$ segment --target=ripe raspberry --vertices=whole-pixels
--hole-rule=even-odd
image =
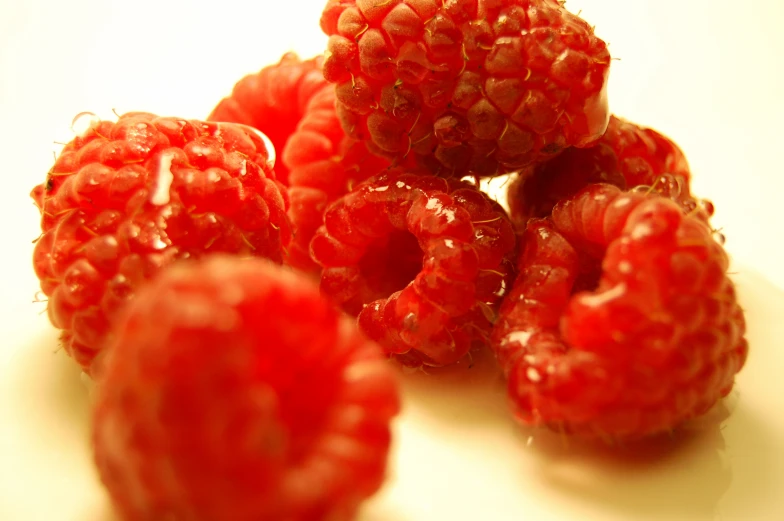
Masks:
[[[706,220],[713,214],[713,206],[709,201],[695,199],[690,192],[690,170],[684,154],[674,142],[656,131],[636,125],[625,120],[612,116],[606,133],[595,146],[582,149],[570,148],[557,157],[521,174],[508,186],[508,199],[512,221],[522,230],[528,218],[548,216],[558,201],[572,196],[587,185],[594,183],[607,183],[615,185],[624,190],[634,188],[640,191],[655,191],[678,202],[688,212],[699,211]]]
[[[125,521],[174,519],[195,521],[352,520],[359,504],[382,485],[390,442],[389,423],[400,407],[395,376],[377,346],[358,333],[355,325],[319,296],[317,287],[297,275],[258,259],[241,259],[219,256],[199,263],[188,261],[161,273],[128,307],[96,389],[93,429],[95,459],[102,479]]]
[[[65,350],[89,373],[92,360],[105,346],[113,319],[142,283],[176,259],[197,256],[207,252],[225,252],[266,257],[281,263],[283,250],[290,240],[290,227],[286,214],[285,188],[275,181],[269,154],[261,135],[249,127],[159,117],[141,112],[122,115],[117,122],[94,121],[86,133],[67,144],[49,172],[45,183],[33,189],[32,196],[41,212],[41,235],[35,246],[33,263],[43,291],[49,298],[48,311],[52,324],[61,330]]]
[[[604,133],[609,115],[606,94],[610,57],[605,44],[585,21],[567,11],[558,0],[329,0],[321,18],[321,29],[330,37],[324,64],[325,79],[337,85],[338,109],[343,127],[350,136],[361,139],[368,137],[378,151],[399,159],[413,153],[417,161],[440,175],[470,172],[485,176],[516,170],[548,158],[569,146],[588,146]]]
[[[549,219],[530,219],[525,232],[518,279],[501,310],[491,343],[509,378],[509,390],[518,418],[524,423],[550,427],[587,436],[635,438],[670,430],[688,419],[704,413],[731,390],[735,374],[743,367],[747,353],[744,317],[727,274],[728,258],[704,221],[684,213],[673,201],[657,195],[622,191],[613,185],[595,184],[556,205]]]
[[[472,186],[431,176],[420,176],[392,171],[367,181],[331,205],[325,213],[324,222],[311,243],[312,256],[322,267],[321,290],[350,313],[359,315],[360,328],[390,353],[400,355],[410,365],[446,365],[457,361],[469,350],[474,340],[483,340],[490,329],[493,310],[512,281],[515,240],[511,225],[500,206]]]
[[[277,152],[281,153],[289,137],[295,130],[305,111],[310,100],[321,91],[334,89],[325,82],[322,72],[323,57],[316,57],[303,62],[295,53],[286,53],[277,64],[262,68],[259,72],[245,76],[234,87],[230,96],[222,100],[213,110],[207,120],[240,123],[254,127],[268,136]],[[289,171],[285,162],[275,168],[278,181],[288,185]]]
[[[380,173],[390,165],[389,161],[370,153],[364,143],[347,137],[340,126],[335,109],[335,93],[332,87],[322,90],[311,99],[297,128],[291,135],[283,151],[282,161],[290,170],[289,180],[290,186],[289,192],[291,203],[288,214],[296,231],[288,251],[286,263],[301,270],[314,272],[320,269],[311,258],[309,248],[310,242],[317,229],[323,224],[323,215],[329,203],[349,192],[354,185]]]

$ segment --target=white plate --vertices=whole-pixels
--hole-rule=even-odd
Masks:
[[[368,504],[360,521],[476,521],[563,520],[780,521],[784,516],[784,417],[781,398],[784,346],[784,294],[758,275],[743,269],[736,277],[743,305],[748,314],[751,354],[732,395],[706,417],[694,422],[679,436],[642,447],[589,448],[547,432],[521,429],[512,421],[506,407],[503,383],[491,359],[477,360],[472,369],[462,368],[437,378],[420,373],[406,375],[404,411],[397,424],[390,479],[385,489]],[[12,339],[13,354],[3,365],[0,386],[0,520],[111,521],[110,508],[93,469],[89,450],[87,391],[78,371],[62,352],[55,353],[56,337],[43,316],[31,322],[27,336]]]
[[[664,131],[683,146],[695,172],[695,191],[715,201],[731,254],[739,261],[736,279],[749,324],[750,358],[730,399],[692,427],[689,435],[642,449],[590,450],[544,432],[525,431],[514,425],[506,411],[502,383],[488,361],[436,380],[420,374],[406,376],[405,411],[396,425],[396,443],[389,485],[367,505],[361,521],[675,520],[778,521],[784,518],[784,349],[784,293],[773,284],[784,285],[784,255],[776,240],[783,223],[779,202],[784,186],[779,152],[782,135],[784,78],[779,74],[784,38],[778,28],[784,4],[775,0],[658,0],[571,0],[569,8],[582,11],[620,60],[613,64],[610,97],[614,112]],[[78,371],[57,347],[57,336],[41,313],[45,304],[32,304],[37,284],[31,268],[31,240],[38,235],[37,215],[27,194],[51,166],[52,140],[69,140],[67,126],[76,113],[142,110],[201,119],[240,76],[271,62],[290,47],[307,57],[322,50],[325,41],[316,28],[322,0],[225,2],[141,1],[131,2],[32,0],[0,6],[0,238],[0,296],[0,519],[12,521],[110,521],[111,509],[93,471],[88,444],[88,404]]]

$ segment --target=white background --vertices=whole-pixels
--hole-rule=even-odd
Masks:
[[[30,304],[38,287],[31,268],[31,242],[38,234],[38,216],[27,193],[43,179],[52,162],[53,140],[69,140],[68,126],[76,113],[138,110],[202,119],[240,76],[273,62],[286,50],[295,49],[305,58],[322,51],[325,40],[317,25],[323,0],[188,2],[176,1],[0,0],[0,276],[0,520],[105,520],[104,497],[95,482],[86,447],[86,402],[76,373],[62,354],[52,357],[57,338],[39,314],[44,304]],[[784,253],[781,247],[784,128],[784,31],[784,0],[570,0],[567,6],[596,26],[596,33],[609,42],[614,58],[610,83],[610,104],[616,114],[658,129],[673,138],[685,151],[694,172],[694,191],[717,205],[716,225],[724,228],[728,248],[736,262],[757,354],[741,376],[741,401],[752,404],[727,423],[722,446],[744,446],[747,438],[762,448],[740,453],[732,482],[719,494],[695,493],[709,507],[687,510],[689,520],[721,512],[721,519],[784,519],[783,500],[750,495],[774,474],[760,474],[757,460],[768,459],[782,484],[781,442],[770,441],[784,437],[780,402],[769,397],[780,395],[781,331],[782,294],[769,283],[784,287]],[[677,511],[659,511],[644,499],[670,481],[687,487],[694,481],[716,479],[715,450],[697,453],[690,468],[658,467],[647,481],[631,485],[623,478],[598,481],[588,496],[606,497],[604,502],[584,502],[579,493],[559,496],[534,478],[530,462],[510,470],[497,449],[514,438],[485,427],[457,435],[451,426],[436,435],[427,415],[419,417],[415,403],[402,421],[398,476],[407,475],[371,509],[366,521],[426,521],[445,519],[517,519],[533,511],[535,519],[628,519],[648,515],[677,520]],[[466,481],[441,489],[435,486],[440,465],[453,476],[472,468]],[[450,447],[474,436],[480,447],[465,448],[466,464]],[[749,434],[763,432],[755,421],[769,419],[768,445]],[[524,479],[536,484],[517,486],[508,479]],[[689,502],[690,492],[672,500]],[[421,383],[413,382],[409,392],[416,394]],[[461,507],[447,516],[450,503]]]

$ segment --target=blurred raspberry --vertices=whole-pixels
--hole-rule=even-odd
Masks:
[[[288,140],[302,118],[311,99],[321,91],[334,89],[326,83],[322,73],[323,58],[321,56],[303,61],[295,53],[286,53],[277,64],[265,67],[258,72],[246,76],[236,83],[230,96],[220,101],[209,116],[207,120],[240,123],[254,127],[268,136],[274,147],[277,155],[281,154]],[[288,185],[289,171],[287,165],[278,162],[275,169],[278,180],[284,184]]]
[[[318,287],[294,273],[261,260],[217,256],[201,262],[184,262],[161,274],[128,306],[95,391],[93,434],[95,458],[101,478],[124,521],[143,521],[171,519],[196,521],[353,520],[360,503],[378,490],[384,478],[390,441],[389,423],[400,407],[395,376],[378,347],[358,333],[355,324],[318,295]]]

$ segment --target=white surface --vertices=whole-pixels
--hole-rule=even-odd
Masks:
[[[609,98],[616,113],[666,132],[684,148],[695,173],[695,192],[717,203],[716,224],[724,227],[729,249],[738,262],[739,291],[748,314],[751,357],[727,406],[733,413],[723,422],[705,420],[688,440],[644,452],[588,451],[538,433],[531,440],[507,418],[500,384],[493,373],[476,368],[453,384],[408,377],[406,411],[398,424],[393,481],[369,506],[361,521],[652,520],[706,519],[776,521],[784,519],[784,419],[782,403],[784,293],[768,281],[784,286],[784,253],[773,237],[781,234],[780,199],[784,190],[780,153],[784,115],[784,78],[781,72],[784,38],[778,27],[784,11],[781,0],[573,0],[568,5],[598,27],[596,32],[610,43],[614,57]],[[31,268],[31,240],[38,235],[37,214],[27,194],[52,165],[53,140],[68,140],[70,120],[78,113],[141,110],[201,119],[239,77],[277,59],[285,50],[296,49],[305,57],[321,52],[325,39],[316,28],[322,0],[224,2],[138,1],[131,2],[30,0],[14,3],[2,0],[0,4],[0,148],[3,187],[0,191],[0,235],[3,239],[0,314],[0,517],[4,521],[109,521],[110,510],[93,472],[87,445],[87,403],[79,375],[62,353],[56,353],[56,335],[41,314],[45,304],[30,304],[38,287]]]

